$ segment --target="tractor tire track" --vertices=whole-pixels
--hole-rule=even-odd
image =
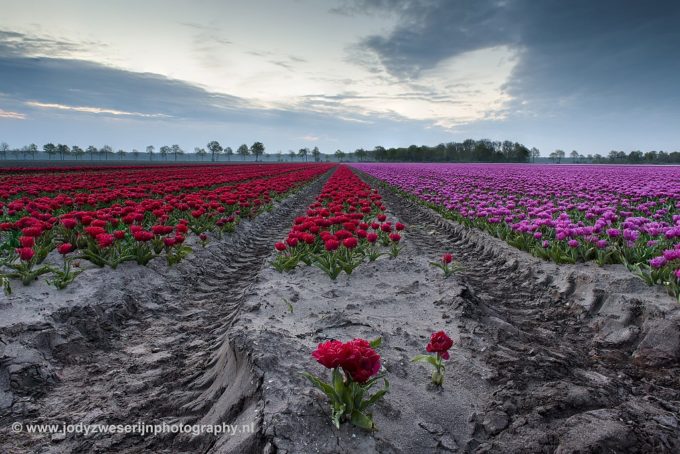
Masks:
[[[80,352],[63,352],[59,357],[68,359],[56,364],[58,383],[47,394],[32,401],[20,421],[24,423],[134,424],[138,422],[153,424],[222,424],[241,419],[258,427],[258,415],[260,378],[252,371],[247,352],[234,348],[228,337],[230,327],[239,314],[240,304],[272,249],[272,245],[282,235],[282,226],[290,225],[312,202],[333,170],[248,223],[244,222],[235,233],[222,241],[214,241],[204,252],[186,260],[193,263],[171,271],[161,268],[163,285],[152,293],[123,295],[129,309],[114,316],[116,324],[104,324],[110,331],[79,343]],[[137,434],[48,436],[22,433],[5,435],[0,431],[0,452],[20,452],[210,452],[219,437],[208,433],[197,436],[165,434],[144,437]],[[261,439],[257,431],[234,439],[239,444],[237,452],[251,452],[260,448]],[[135,300],[141,298],[153,300],[149,305]]]

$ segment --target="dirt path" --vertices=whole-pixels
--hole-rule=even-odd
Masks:
[[[53,359],[54,385],[43,398],[31,396],[20,398],[25,404],[13,406],[14,417],[3,418],[7,422],[42,423],[133,424],[139,421],[151,423],[219,424],[257,404],[259,384],[250,372],[242,353],[233,351],[225,335],[238,313],[245,293],[252,284],[281,231],[312,202],[329,174],[249,223],[245,221],[231,237],[211,244],[174,268],[168,268],[163,264],[111,273],[125,275],[128,282],[102,292],[118,302],[118,306],[82,305],[60,314],[54,326],[41,326],[48,336],[57,337],[63,325],[78,328],[79,339],[58,345],[43,345],[40,354]],[[10,433],[7,423],[0,433],[0,451],[7,453],[33,452],[200,452],[210,448],[216,437],[207,435],[197,437],[177,436],[102,435],[55,437]],[[38,387],[51,383],[34,383]],[[254,414],[251,422],[258,422]]]

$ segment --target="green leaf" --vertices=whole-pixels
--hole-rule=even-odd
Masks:
[[[390,386],[388,380],[384,379],[385,388],[379,391],[366,400],[361,403],[360,410],[363,410],[372,405],[380,399],[389,392]]]
[[[340,368],[335,368],[332,373],[332,384],[334,389],[337,394],[337,395],[341,395],[344,390],[345,386],[343,377],[339,369]]]
[[[422,354],[418,354],[420,355],[417,355],[411,359],[411,362],[415,362],[426,361],[432,356],[430,355]]]
[[[379,337],[369,342],[370,346],[374,349],[375,349],[381,346],[382,342],[382,337]]]
[[[335,427],[339,430],[340,426],[341,420],[345,412],[346,407],[344,403],[337,402],[337,403],[333,405],[332,412],[332,420]]]
[[[436,356],[430,355],[418,355],[412,359],[412,362],[420,361],[424,361],[428,362],[434,366],[436,367],[440,367],[440,364]]]
[[[351,414],[351,420],[350,418],[351,423],[358,427],[368,430],[373,430],[375,427],[374,423],[371,417],[366,415],[358,410],[354,410]]]
[[[331,385],[323,381],[317,377],[313,375],[306,372],[302,372],[302,375],[309,379],[312,383],[315,386],[323,392],[334,402],[341,401],[341,400]]]

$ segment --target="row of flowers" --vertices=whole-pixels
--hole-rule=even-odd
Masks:
[[[402,223],[389,221],[384,212],[386,208],[381,196],[377,192],[361,180],[347,166],[340,166],[324,186],[321,193],[313,204],[309,206],[306,216],[297,217],[285,240],[274,244],[278,253],[273,262],[274,268],[280,272],[292,270],[301,263],[320,268],[332,279],[336,279],[342,272],[350,274],[365,261],[374,261],[384,255],[395,258],[402,248],[400,244],[405,227]]]
[[[311,383],[328,397],[331,405],[331,419],[335,427],[339,428],[342,422],[349,422],[358,427],[369,430],[375,430],[375,423],[368,409],[386,395],[390,389],[385,370],[381,363],[381,356],[375,351],[382,343],[381,337],[371,342],[358,338],[344,343],[336,340],[327,341],[318,345],[312,356],[319,363],[332,371],[330,382],[321,377],[307,372],[302,373]],[[441,387],[444,381],[445,363],[450,357],[449,350],[455,343],[443,330],[432,334],[429,342],[426,346],[426,351],[430,353],[417,355],[411,360],[415,362],[429,362],[434,368],[431,380],[436,387]],[[371,390],[382,381],[383,388],[372,394]]]
[[[561,167],[533,165],[395,165],[357,164],[358,168],[386,182],[407,197],[414,197],[443,215],[464,225],[481,229],[539,257],[559,263],[594,261],[600,265],[620,263],[649,283],[666,285],[670,293],[680,298],[680,184],[676,168],[654,167],[565,166]]]
[[[212,180],[199,178],[203,185],[211,189],[200,189],[193,192],[175,192],[182,184],[176,182],[154,197],[148,193],[140,200],[121,198],[126,189],[114,187],[109,190],[117,196],[106,195],[93,203],[96,209],[84,210],[77,200],[80,194],[73,197],[72,203],[60,204],[52,208],[46,204],[44,196],[26,202],[26,195],[0,206],[0,283],[6,292],[10,291],[9,278],[17,278],[27,285],[43,274],[51,274],[49,282],[59,288],[65,288],[79,273],[80,260],[86,260],[97,266],[116,268],[121,262],[132,261],[144,266],[153,258],[163,256],[170,266],[180,261],[192,251],[184,242],[190,235],[195,235],[199,243],[205,245],[210,235],[216,236],[233,231],[240,219],[253,217],[269,207],[273,201],[300,187],[329,170],[330,165],[299,165],[295,169],[278,167],[255,170],[247,169],[260,166],[219,167],[220,172],[229,174],[227,178],[217,172]],[[194,184],[195,168],[184,168],[183,177]],[[51,253],[63,256],[63,260],[55,258],[45,261]],[[77,179],[88,180],[92,175],[76,175]],[[134,168],[131,172],[149,177],[142,171]],[[171,170],[175,178],[182,173],[176,168]],[[68,191],[53,198],[68,197]],[[146,169],[151,174],[157,169]]]

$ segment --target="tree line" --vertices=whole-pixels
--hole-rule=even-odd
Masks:
[[[544,158],[536,147],[529,148],[518,142],[468,139],[462,142],[441,143],[435,146],[415,146],[386,148],[380,145],[370,149],[359,148],[352,152],[345,152],[339,149],[331,154],[321,152],[318,147],[289,150],[286,154],[280,150],[270,157],[279,162],[300,160],[317,162],[334,160],[339,162],[348,161],[406,162],[479,162],[504,163],[543,162],[585,164],[680,164],[680,152],[651,151],[643,152],[635,150],[628,153],[622,151],[612,150],[607,155],[593,154],[584,155],[575,150],[568,154],[563,150],[557,149]],[[92,145],[85,148],[75,145],[47,143],[39,149],[35,143],[14,150],[5,142],[0,142],[0,159],[7,159],[11,154],[17,159],[35,159],[40,151],[52,159],[64,160],[67,156],[77,159],[120,160],[132,158],[136,160],[176,160],[186,154],[203,161],[209,158],[211,162],[219,162],[224,155],[229,162],[236,155],[243,160],[252,155],[257,163],[265,154],[265,145],[258,141],[249,146],[245,144],[240,145],[235,152],[230,146],[222,146],[218,141],[212,140],[204,147],[195,147],[192,153],[186,153],[179,145],[147,146],[143,152],[136,149],[128,151],[120,149],[116,151],[109,144],[98,148]]]
[[[153,161],[156,154],[162,161],[167,161],[170,156],[176,162],[179,156],[185,155],[185,151],[177,144],[160,146],[157,150],[154,145],[146,146],[144,153],[135,148],[129,152],[122,149],[116,151],[110,145],[105,145],[100,148],[91,145],[85,148],[76,145],[70,146],[63,144],[46,143],[39,149],[35,143],[18,148],[13,149],[5,142],[0,142],[0,157],[7,160],[10,155],[14,155],[15,159],[35,159],[40,151],[48,156],[49,161],[55,158],[62,160],[70,156],[76,159],[103,160],[125,159],[131,156],[136,160],[141,158]],[[228,162],[234,154],[231,147],[223,147],[216,141],[210,141],[205,148],[199,147],[194,147],[194,154],[203,160],[210,154],[212,162],[222,154],[226,155]],[[257,162],[264,153],[265,147],[261,142],[256,142],[249,147],[245,143],[238,147],[236,153],[243,158],[252,154]]]
[[[380,146],[376,146],[372,150],[358,149],[349,155],[359,161],[402,162],[528,162],[532,159],[539,156],[540,152],[535,148],[530,149],[518,142],[504,141],[493,141],[486,139],[478,140],[468,139],[462,142],[454,142],[442,143],[435,146],[422,146],[412,145],[408,147],[387,148]]]
[[[548,159],[554,163],[569,162],[577,164],[589,163],[594,164],[680,164],[680,151],[669,152],[652,150],[647,152],[636,150],[627,153],[621,150],[612,150],[605,156],[601,154],[592,154],[584,155],[573,149],[569,154],[569,161],[566,160],[566,153],[562,150],[558,149],[548,155]]]

